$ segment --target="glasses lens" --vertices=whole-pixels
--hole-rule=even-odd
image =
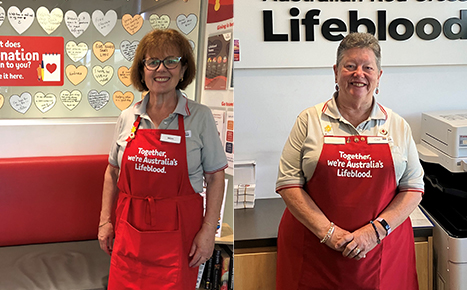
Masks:
[[[158,68],[161,62],[160,60],[156,59],[148,59],[144,61],[145,66],[149,69],[152,70],[154,70]]]
[[[169,57],[163,60],[164,64],[167,67],[165,68],[171,69],[176,68],[179,63],[181,59],[180,57]]]

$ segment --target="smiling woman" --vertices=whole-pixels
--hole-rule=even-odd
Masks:
[[[279,226],[277,268],[277,290],[288,289],[377,289],[386,290],[397,289],[418,290],[418,285],[415,267],[415,257],[412,227],[408,216],[420,202],[423,189],[423,173],[409,127],[401,117],[376,102],[374,94],[378,87],[382,71],[380,67],[380,48],[377,40],[369,33],[350,33],[340,44],[334,69],[337,90],[329,101],[304,110],[299,116],[284,148],[280,162],[276,190],[283,198],[287,206]]]
[[[143,100],[122,112],[118,120],[105,177],[99,235],[100,247],[112,257],[108,289],[147,289],[155,286],[159,289],[194,289],[199,265],[209,259],[213,252],[215,232],[222,202],[224,186],[224,170],[228,164],[217,131],[216,124],[209,108],[187,99],[180,91],[188,86],[194,78],[196,70],[192,49],[187,39],[174,29],[150,31],[139,43],[131,70],[132,85],[140,91],[148,91]],[[112,206],[116,199],[117,203],[115,234],[115,242],[113,246],[114,228],[110,220]],[[198,193],[203,192],[203,176],[206,182],[206,210],[203,218],[203,199]]]

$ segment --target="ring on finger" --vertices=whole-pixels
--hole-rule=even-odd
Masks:
[[[358,255],[361,251],[358,247],[354,249],[355,253],[355,255]]]

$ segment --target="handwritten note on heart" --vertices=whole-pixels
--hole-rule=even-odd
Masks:
[[[71,64],[67,66],[65,70],[66,76],[70,82],[76,86],[80,83],[86,78],[87,74],[87,67],[83,65],[81,65],[77,67]]]
[[[79,17],[74,11],[70,10],[65,13],[65,23],[71,34],[76,38],[83,34],[89,26],[91,19],[89,13],[84,11],[79,14]]]
[[[36,14],[37,20],[41,26],[47,34],[50,34],[57,29],[60,25],[63,19],[63,11],[59,8],[54,8],[50,13],[49,11],[46,7],[42,6],[37,9],[37,10]]]
[[[108,103],[110,99],[110,95],[107,91],[103,91],[99,92],[96,90],[91,90],[88,94],[88,101],[92,108],[93,108],[97,111],[101,109]]]
[[[22,114],[25,114],[29,109],[32,103],[32,97],[30,93],[28,92],[24,92],[20,95],[12,95],[9,100],[11,107],[16,111]]]
[[[109,82],[113,75],[114,71],[112,66],[108,65],[104,67],[102,67],[98,65],[97,65],[92,68],[93,75],[97,82],[103,86],[104,85]]]
[[[4,104],[4,96],[0,94],[0,110],[3,106]]]
[[[125,59],[129,60],[127,61],[132,61],[135,55],[137,47],[139,43],[139,41],[134,41],[130,43],[129,41],[125,40],[121,42],[120,46],[120,50]]]
[[[127,32],[132,35],[133,35],[141,29],[143,25],[144,21],[144,20],[141,15],[136,15],[132,17],[130,14],[126,14],[122,16],[122,25]]]
[[[193,31],[197,24],[197,16],[194,14],[190,14],[187,16],[180,14],[177,18],[176,20],[177,26],[181,32],[182,32],[186,35]]]
[[[116,24],[117,20],[117,14],[114,10],[110,10],[104,15],[102,11],[99,10],[95,10],[92,14],[92,21],[97,30],[104,36],[107,36],[112,30]]]
[[[124,93],[120,91],[118,91],[113,94],[113,101],[116,106],[122,111],[128,108],[132,103],[134,99],[134,94],[131,92],[126,92]]]
[[[117,72],[119,80],[127,87],[131,85],[130,73],[130,69],[124,66],[120,66]]]
[[[87,54],[88,50],[89,49],[87,44],[83,42],[77,44],[73,41],[70,41],[66,43],[66,52],[70,59],[76,62],[82,59]]]
[[[33,10],[29,7],[24,9],[21,11],[15,6],[11,6],[8,10],[7,15],[8,13],[8,18],[11,25],[19,34],[21,34],[27,30],[32,24],[34,20],[35,15]]]
[[[0,26],[2,25],[5,19],[5,11],[3,7],[0,7]]]
[[[156,14],[152,14],[149,19],[151,27],[154,29],[166,29],[169,27],[171,20],[169,16],[167,15],[162,15],[160,16]]]
[[[107,42],[104,44],[100,41],[96,41],[93,45],[93,52],[96,57],[99,61],[104,62],[108,60],[113,54],[115,50],[115,45],[111,42]]]
[[[37,108],[43,113],[44,113],[50,110],[56,103],[56,97],[55,95],[50,93],[46,94],[45,94],[41,92],[37,92],[34,96],[34,101]]]
[[[82,97],[82,95],[81,91],[77,90],[70,91],[66,90],[63,90],[60,94],[60,98],[62,102],[70,111],[77,107],[81,101]]]

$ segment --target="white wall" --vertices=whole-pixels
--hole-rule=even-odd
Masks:
[[[274,191],[278,163],[282,149],[297,115],[304,109],[330,98],[334,90],[334,79],[332,69],[316,68],[318,69],[235,69],[235,132],[236,136],[235,151],[235,160],[256,160],[256,190],[257,198],[279,197]],[[467,88],[465,79],[467,75],[467,66],[454,66],[384,67],[384,50],[383,53],[383,70],[378,101],[392,109],[406,119],[412,127],[415,141],[418,142],[420,135],[420,123],[421,113],[427,111],[457,109],[467,109]],[[236,18],[236,23],[246,20]]]

